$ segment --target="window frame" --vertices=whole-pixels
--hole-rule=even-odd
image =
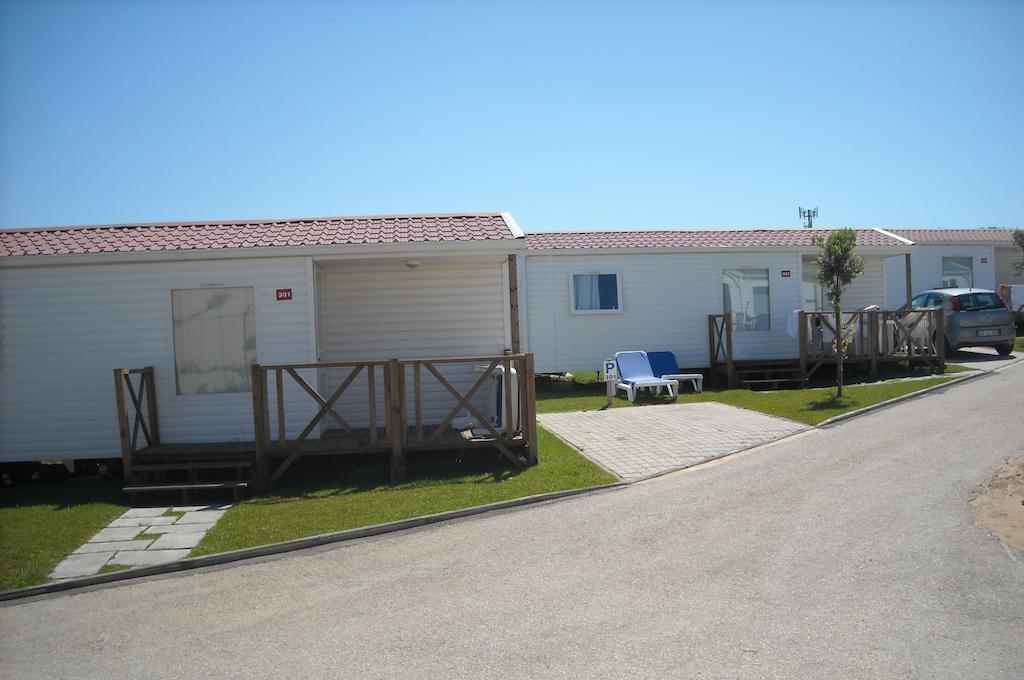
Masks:
[[[809,312],[820,312],[829,310],[824,289],[817,280],[817,272],[818,266],[815,261],[801,260],[801,310]],[[804,286],[813,285],[814,293],[814,310],[808,310],[804,308],[808,301],[805,296]],[[808,281],[808,272],[815,271],[812,280]]]
[[[975,273],[974,266],[974,257],[971,255],[942,255],[940,261],[940,275],[942,284],[941,288],[966,288],[970,289],[974,288]],[[970,278],[966,285],[957,285],[949,286],[945,285],[947,280],[946,260],[958,260],[970,262]]]
[[[575,270],[570,272],[568,277],[569,297],[569,309],[570,315],[593,315],[620,314],[624,313],[624,303],[622,289],[622,273],[618,270]],[[576,295],[574,281],[575,276],[595,276],[610,275],[615,276],[616,283],[617,309],[596,309],[580,310],[576,308]]]
[[[732,328],[734,332],[755,333],[772,333],[772,319],[771,268],[758,266],[732,266],[721,268],[719,282],[721,293],[722,313],[733,318]],[[730,271],[753,271],[764,272],[767,283],[768,296],[767,327],[746,328],[744,324],[737,324],[735,320],[736,311],[726,311],[725,299],[726,273]],[[758,316],[755,309],[755,318]]]
[[[249,288],[253,293],[253,327],[256,341],[255,352],[255,363],[261,363],[263,354],[262,341],[260,330],[261,322],[260,299],[264,291],[262,286],[252,281],[227,281],[207,284],[187,282],[175,282],[165,288],[165,313],[168,350],[167,370],[168,378],[164,380],[158,380],[161,386],[161,390],[172,402],[186,402],[198,399],[207,402],[218,400],[230,402],[244,400],[247,404],[252,400],[252,385],[245,392],[219,392],[188,394],[179,393],[177,382],[177,363],[174,334],[173,309],[173,292],[185,290],[213,290],[229,288]]]

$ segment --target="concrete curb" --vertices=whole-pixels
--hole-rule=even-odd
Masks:
[[[630,486],[625,481],[608,484],[546,493],[387,523],[374,525],[210,555],[184,559],[157,565],[136,568],[0,592],[0,602],[5,602],[145,577],[174,573],[307,549],[325,545],[396,532],[471,516],[501,511],[598,492],[613,490]]]
[[[926,395],[932,392],[950,387],[961,383],[991,375],[991,371],[977,370],[973,372],[937,385],[932,386],[846,413],[829,418],[813,427],[823,429],[847,420],[906,401]]]

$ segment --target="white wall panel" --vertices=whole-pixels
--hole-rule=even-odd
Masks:
[[[801,256],[796,253],[713,253],[669,254],[631,253],[608,255],[526,255],[525,268],[528,291],[526,305],[528,350],[535,353],[539,373],[597,369],[602,359],[620,351],[634,349],[673,351],[682,367],[708,367],[708,315],[723,312],[722,269],[739,267],[768,268],[770,285],[771,329],[766,331],[734,331],[734,352],[737,359],[768,359],[797,357],[796,340],[786,334],[787,315],[801,306]],[[618,272],[622,278],[622,313],[575,315],[570,313],[569,276],[578,272]],[[849,288],[847,308],[881,303],[883,295],[883,275],[881,258],[867,258],[866,274]],[[783,279],[782,270],[791,272]]]
[[[912,285],[914,294],[927,290],[940,287],[942,282],[942,257],[960,256],[973,258],[974,286],[978,288],[993,289],[996,284],[995,254],[993,246],[936,245],[915,245],[911,258]],[[904,256],[888,257],[885,262],[886,296],[886,305],[891,308],[898,308],[906,303],[906,292]]]
[[[1019,250],[1015,248],[1005,248],[1001,247],[995,249],[995,282],[996,286],[1003,284],[1024,284],[1024,271],[1018,274],[1014,269],[1014,263],[1019,256]]]
[[[322,267],[322,358],[329,362],[470,356],[501,355],[507,346],[507,284],[501,262],[432,262],[424,259],[416,269],[409,269],[400,262],[372,264],[325,263]],[[426,424],[439,422],[457,402],[426,370],[422,371],[421,382]],[[368,388],[365,371],[351,384],[340,401],[340,412],[349,423],[360,428],[368,423]],[[480,374],[470,366],[445,366],[441,372],[463,390]],[[325,372],[325,392],[331,393],[348,374],[348,368]],[[376,380],[379,424],[383,426],[383,377],[378,369]],[[413,404],[411,369],[407,373],[407,407]]]
[[[170,313],[171,289],[210,286],[254,286],[259,362],[263,363],[298,363],[312,360],[307,282],[308,260],[299,257],[250,260],[198,261],[134,264],[0,268],[0,294],[3,298],[3,324],[0,328],[0,461],[120,456],[114,407],[112,369],[154,366],[162,442],[252,440],[251,394],[176,395]],[[309,405],[295,398],[289,406],[289,419],[295,423],[309,416]],[[292,288],[293,301],[276,302],[277,288]]]

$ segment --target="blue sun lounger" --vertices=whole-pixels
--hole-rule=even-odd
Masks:
[[[645,352],[654,376],[666,379],[672,379],[680,382],[691,381],[695,392],[702,392],[703,375],[699,373],[681,373],[676,358],[672,352],[668,351]]]
[[[669,394],[674,399],[678,392],[678,380],[655,377],[645,352],[639,351],[616,352],[615,358],[618,366],[619,378],[616,388],[624,390],[629,401],[635,401],[639,389],[646,388],[658,389],[659,394],[662,387],[668,388]]]

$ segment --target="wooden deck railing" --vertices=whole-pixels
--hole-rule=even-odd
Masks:
[[[532,353],[495,356],[389,360],[252,366],[252,395],[256,485],[273,485],[297,459],[309,455],[389,453],[392,480],[405,479],[405,451],[494,447],[515,464],[524,466],[537,462],[537,434],[534,362]],[[114,370],[115,400],[125,478],[130,478],[134,456],[140,449],[160,445],[153,367]],[[484,387],[498,388],[489,378],[500,368],[503,376],[515,375],[517,380],[501,379],[500,395],[490,394],[494,406],[502,408],[495,421],[481,402]],[[325,374],[332,371],[344,374],[327,394]]]
[[[139,433],[143,435],[147,446],[156,446],[160,440],[153,366],[136,369],[114,369],[113,373],[115,393],[116,410],[123,467],[125,479],[130,479],[133,456],[138,449]]]
[[[732,316],[728,314],[709,315],[708,320],[709,342],[709,353],[710,367],[713,369],[720,364],[725,366],[728,385],[731,387],[735,385],[736,375],[733,350],[733,329]],[[715,380],[714,370],[711,379]]]
[[[405,451],[493,446],[517,466],[537,462],[537,439],[533,355],[525,354],[514,355],[274,365],[253,365],[252,370],[253,401],[257,481],[273,485],[294,462],[305,455],[329,455],[343,453],[389,452],[392,480],[405,479]],[[474,400],[492,375],[500,367],[505,377],[516,373],[517,381],[502,379],[501,420],[497,427]],[[311,399],[317,411],[293,438],[287,421],[289,396],[285,386],[290,383],[298,384],[300,398]],[[343,371],[347,374],[327,397],[298,372],[303,370]],[[450,426],[463,412],[484,435],[462,436]],[[479,372],[468,388],[461,390],[443,368],[457,366],[464,377],[472,371]],[[427,416],[428,405],[434,414],[441,397],[451,398],[451,406],[439,420]],[[339,412],[338,404],[344,394],[349,394],[347,414],[360,425],[354,426]],[[429,376],[437,385],[430,396],[430,405],[424,402],[424,379]],[[272,456],[284,458],[271,472]],[[310,438],[319,425],[324,430],[319,438]],[[514,417],[509,418],[509,403],[516,407]],[[382,389],[383,407],[377,404]],[[354,387],[360,375],[365,379]],[[326,429],[325,422],[337,429]]]
[[[931,309],[911,311],[868,309],[841,313],[841,328],[837,330],[834,312],[799,312],[797,345],[800,375],[806,382],[821,366],[836,362],[835,338],[840,334],[846,341],[845,359],[868,367],[871,374],[877,375],[880,363],[904,361],[920,361],[944,373],[945,359],[943,309]],[[723,314],[708,316],[709,342],[709,355],[712,371],[724,369],[730,386],[736,386],[737,362],[734,351],[731,316]]]
[[[807,379],[826,363],[833,363],[836,358],[836,336],[844,338],[846,345],[845,358],[853,362],[867,362],[871,376],[877,374],[880,363],[898,361],[919,360],[944,373],[945,356],[943,316],[943,309],[911,310],[861,310],[840,313],[840,327],[837,333],[835,313],[829,312],[800,312],[798,321],[801,374]]]

